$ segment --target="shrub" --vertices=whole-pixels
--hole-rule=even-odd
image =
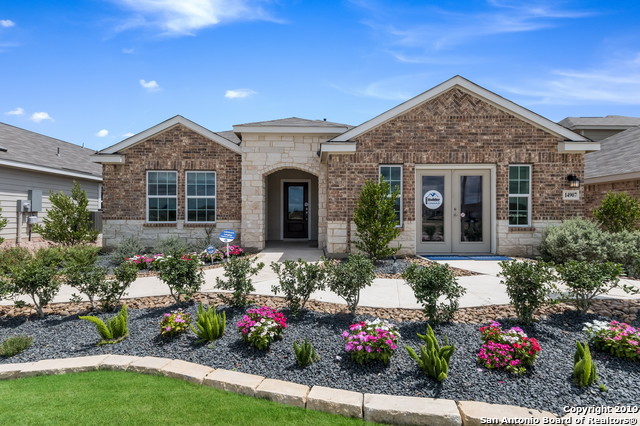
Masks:
[[[348,258],[346,262],[339,262],[325,261],[324,266],[327,272],[327,284],[331,291],[335,293],[346,301],[348,308],[352,314],[355,314],[359,301],[361,289],[370,286],[375,278],[374,265],[369,259],[362,255],[358,254],[351,254]]]
[[[640,201],[636,198],[631,196],[625,192],[608,192],[602,201],[599,207],[593,210],[593,215],[601,226],[605,229],[611,232],[632,231],[639,228],[640,220]]]
[[[557,226],[551,227],[545,230],[540,248],[540,251],[544,259],[556,263],[564,263],[570,260],[574,260],[594,262],[601,262],[607,260],[607,248],[610,237],[607,233],[603,231],[593,222],[579,218],[566,220]]]
[[[225,290],[233,290],[232,297],[222,296],[223,299],[232,306],[238,306],[242,307],[248,305],[249,301],[248,298],[250,293],[255,290],[250,277],[258,273],[264,267],[264,263],[259,262],[253,266],[257,258],[233,258],[223,265],[224,271],[224,276],[228,279],[225,281],[216,277],[216,287]]]
[[[551,290],[551,282],[554,278],[552,271],[549,265],[542,262],[518,261],[503,261],[499,263],[501,270],[498,276],[504,277],[500,282],[506,285],[507,293],[516,312],[518,319],[525,323],[532,323],[535,311],[545,304]]]
[[[271,269],[277,274],[279,282],[272,286],[272,291],[277,295],[280,291],[284,292],[288,306],[294,316],[301,310],[302,310],[313,292],[324,289],[324,283],[326,276],[326,272],[320,263],[309,263],[301,259],[295,261],[286,259],[283,263],[271,262]]]
[[[226,314],[224,311],[220,314],[217,313],[215,307],[203,308],[202,304],[199,304],[197,314],[196,324],[197,328],[190,325],[191,330],[199,337],[199,342],[212,342],[222,337],[226,327]]]
[[[395,209],[395,204],[399,194],[399,190],[391,191],[390,183],[382,181],[367,180],[362,188],[354,212],[353,220],[356,226],[356,237],[355,246],[364,253],[374,262],[382,258],[394,255],[401,247],[389,248],[389,243],[400,235],[401,230],[398,226]]]
[[[575,304],[579,312],[583,313],[588,310],[594,297],[608,292],[615,288],[620,288],[627,293],[632,294],[638,292],[632,287],[624,284],[620,286],[619,277],[622,272],[622,266],[609,262],[600,263],[579,261],[569,261],[562,265],[557,265],[556,269],[562,282],[569,289],[565,292],[559,290],[563,298]]]
[[[360,322],[350,325],[349,330],[342,333],[345,343],[345,351],[350,355],[351,359],[361,365],[375,360],[379,360],[387,364],[397,348],[397,344],[400,333],[392,324],[385,320],[376,319],[372,321],[366,321]]]
[[[9,268],[8,280],[5,284],[6,292],[10,294],[14,298],[20,295],[27,295],[32,301],[39,317],[44,317],[43,307],[50,303],[58,292],[60,287],[57,268],[49,264],[46,252],[53,249],[43,249],[28,259]]]
[[[524,374],[526,371],[526,367],[533,365],[541,349],[536,338],[529,338],[520,327],[513,327],[505,331],[502,330],[500,323],[494,321],[488,326],[480,327],[479,331],[481,332],[484,343],[481,347],[477,355],[477,360],[485,367],[491,369],[500,368],[515,374]]]
[[[95,242],[99,232],[92,229],[92,225],[90,213],[88,209],[88,200],[86,192],[81,188],[80,184],[74,181],[70,197],[62,192],[56,193],[50,193],[49,198],[52,206],[48,211],[41,224],[37,224],[33,226],[33,231],[38,233],[45,239],[67,246],[81,244],[91,242]]]
[[[185,312],[181,309],[180,309],[164,314],[160,323],[160,334],[164,337],[171,337],[185,332],[189,329],[192,319],[190,314]]]
[[[89,265],[85,266],[76,264],[66,267],[64,271],[65,275],[65,282],[70,286],[76,289],[81,293],[86,295],[90,302],[92,309],[96,307],[95,301],[99,299],[104,286],[106,274],[106,269],[95,265]],[[79,295],[73,293],[71,300],[77,302],[81,300]]]
[[[607,260],[622,265],[627,275],[633,277],[640,277],[640,231],[630,231],[624,230],[613,234],[609,234],[607,249]]]
[[[154,247],[154,251],[157,253],[162,253],[183,254],[188,251],[188,245],[186,241],[177,236],[173,235],[162,239],[158,239]]]
[[[98,345],[118,343],[128,336],[128,316],[127,307],[125,303],[117,315],[107,319],[106,323],[96,316],[79,316],[80,319],[89,321],[96,325],[96,328],[102,340],[98,344]]]
[[[66,256],[66,250],[61,247],[52,247],[40,249],[36,252],[34,256],[44,265],[55,269],[59,269],[63,267]]]
[[[467,292],[462,286],[458,284],[454,275],[447,264],[434,264],[427,267],[422,267],[412,263],[402,274],[402,277],[413,290],[416,298],[423,306],[424,312],[428,320],[436,322],[448,321],[452,319],[455,312],[458,308],[459,304],[458,299]]]
[[[8,219],[2,217],[2,210],[0,207],[0,231],[4,228],[5,228],[8,223]],[[0,244],[4,242],[4,238],[2,237],[0,237]]]
[[[11,357],[20,353],[27,349],[31,346],[33,342],[33,338],[28,336],[13,336],[8,338],[4,339],[0,345],[0,357]]]
[[[417,334],[425,343],[425,345],[420,345],[420,355],[417,354],[414,349],[406,345],[405,348],[409,354],[416,362],[426,375],[438,381],[446,380],[449,368],[449,361],[455,349],[453,345],[448,345],[448,339],[445,335],[444,346],[440,346],[430,325],[427,323],[427,329],[424,335]]]
[[[32,258],[31,254],[26,248],[22,247],[15,246],[9,248],[5,250],[0,251],[0,275],[9,274],[12,267],[16,267],[21,264],[26,262]]]
[[[591,386],[598,378],[595,362],[592,359],[588,344],[577,341],[576,344],[576,351],[574,355],[573,380],[575,384],[581,387]]]
[[[253,346],[261,350],[265,350],[275,339],[280,338],[284,330],[287,326],[286,322],[286,318],[282,313],[278,313],[275,309],[264,306],[259,308],[252,308],[247,310],[246,314],[237,324],[238,328],[243,340]]]
[[[159,271],[158,275],[160,279],[168,285],[171,295],[177,303],[181,303],[182,299],[190,300],[196,292],[198,292],[204,283],[204,275],[198,258],[194,255],[180,255],[178,252],[173,254],[160,258],[154,262],[154,266]]]
[[[604,321],[595,321],[592,323],[586,323],[584,328],[590,340],[597,349],[619,357],[640,361],[640,328],[633,327],[628,324],[615,321],[608,322]]]
[[[113,264],[118,265],[126,260],[139,254],[144,252],[145,248],[137,237],[131,236],[122,240],[114,250],[109,254],[109,259]]]
[[[320,358],[312,344],[309,340],[305,338],[303,342],[299,343],[295,341],[293,343],[293,347],[296,359],[297,365],[301,367],[305,367],[315,362]]]

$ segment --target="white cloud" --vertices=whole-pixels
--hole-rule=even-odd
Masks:
[[[159,85],[155,80],[146,81],[143,79],[139,79],[139,84],[144,88],[150,91],[155,91],[160,90],[160,86]]]
[[[250,89],[244,88],[241,89],[227,90],[224,95],[226,98],[233,99],[246,98],[256,94],[258,93]]]
[[[15,22],[12,21],[7,19],[2,19],[4,20],[0,20],[0,27],[4,27],[6,28],[15,26]]]
[[[104,137],[108,136],[109,132],[107,129],[100,129],[95,135],[98,137]]]
[[[24,110],[24,109],[20,107],[16,107],[16,108],[12,110],[5,113],[7,115],[23,115],[25,111]]]
[[[134,135],[135,134],[131,132],[127,132],[128,133],[124,133],[122,136],[122,137],[127,138],[128,138]]]
[[[259,0],[182,0],[178,1],[172,0],[111,0],[139,14],[120,24],[118,30],[124,30],[136,27],[160,27],[166,34],[181,35],[193,35],[194,31],[224,22],[244,20],[256,20],[277,21],[258,4],[263,2]]]
[[[54,121],[52,117],[46,112],[36,112],[31,115],[30,120],[35,122],[38,123],[44,120],[47,120]]]
[[[132,54],[136,51],[132,48],[123,48],[122,51],[122,53],[127,54]]]
[[[331,85],[336,89],[348,94],[358,96],[387,100],[398,102],[408,100],[425,87],[432,85],[429,74],[425,73],[420,74],[400,75],[382,80],[375,81],[363,87],[351,87],[347,89],[336,85]]]

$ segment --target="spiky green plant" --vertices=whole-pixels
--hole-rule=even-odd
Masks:
[[[418,365],[424,372],[428,376],[438,381],[446,380],[449,368],[449,361],[455,349],[453,345],[448,345],[448,339],[445,335],[444,342],[444,346],[440,346],[430,325],[428,323],[425,335],[417,334],[417,336],[425,342],[425,345],[420,345],[420,355],[418,355],[414,349],[406,345],[405,348],[411,357],[416,361]]]
[[[96,316],[79,316],[79,319],[90,321],[95,324],[98,332],[103,339],[97,345],[118,343],[128,336],[128,313],[126,304],[124,304],[118,314],[112,317],[107,319],[106,323]]]
[[[576,385],[583,387],[592,385],[598,378],[596,366],[595,362],[593,362],[588,344],[577,341],[576,344],[576,350],[574,357],[573,379]]]
[[[199,337],[199,342],[212,342],[220,338],[224,333],[226,326],[226,313],[224,311],[219,315],[214,307],[210,307],[204,308],[201,302],[198,307],[196,324],[197,328],[190,325],[191,330]]]
[[[299,343],[295,341],[293,343],[293,347],[296,358],[297,365],[301,367],[305,367],[316,361],[320,358],[312,344],[309,340],[305,338],[303,342]]]
[[[19,336],[15,336],[9,337],[4,340],[0,344],[0,357],[10,357],[18,354],[25,350],[31,346],[33,342],[33,338],[28,336],[21,335]]]

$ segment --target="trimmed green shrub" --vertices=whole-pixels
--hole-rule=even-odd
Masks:
[[[91,305],[92,309],[96,309],[96,301],[100,298],[100,294],[104,286],[107,269],[93,264],[89,265],[73,264],[65,268],[64,272],[65,276],[65,282],[70,286],[76,289],[81,293],[86,295]],[[82,298],[73,292],[71,300],[78,303]]]
[[[243,307],[249,304],[249,295],[255,288],[250,277],[257,274],[265,265],[261,262],[254,264],[258,258],[230,258],[227,262],[223,264],[225,281],[217,277],[216,280],[216,287],[220,289],[233,291],[231,298],[224,295],[220,296],[232,306],[236,306]]]
[[[177,252],[158,259],[154,262],[154,266],[158,271],[158,277],[168,285],[171,295],[177,303],[181,303],[183,299],[190,300],[196,292],[198,292],[204,283],[204,275],[197,255],[184,255]]]
[[[215,307],[211,307],[203,308],[203,305],[200,303],[197,311],[196,328],[190,325],[191,330],[199,337],[199,342],[212,342],[222,337],[226,327],[226,312],[222,311],[221,315],[217,313]]]
[[[32,257],[31,253],[24,247],[13,246],[5,250],[0,251],[0,275],[5,275],[10,273],[10,269],[30,260]]]
[[[279,283],[272,286],[272,291],[277,295],[280,291],[284,292],[290,312],[295,316],[302,310],[313,292],[319,290],[323,290],[325,285],[326,272],[323,266],[319,263],[310,263],[298,258],[298,261],[286,260],[283,263],[271,262],[271,268],[278,276]]]
[[[96,316],[79,316],[79,319],[89,321],[95,324],[97,331],[102,339],[98,344],[98,345],[118,343],[128,336],[128,313],[126,304],[124,304],[118,314],[106,320],[106,323]]]
[[[516,312],[517,317],[523,322],[528,323],[532,323],[534,312],[546,303],[551,290],[551,283],[554,278],[552,270],[550,266],[544,262],[518,261],[502,261],[499,264],[502,269],[498,276],[502,277],[501,283],[506,285],[507,289],[507,293]]]
[[[327,285],[331,291],[335,293],[346,301],[348,309],[354,314],[359,303],[360,293],[362,289],[371,285],[375,277],[375,267],[371,260],[360,254],[351,254],[345,262],[324,261],[324,266],[327,272]]]
[[[126,293],[126,291],[135,280],[137,277],[138,267],[134,264],[123,262],[114,269],[114,275],[115,279],[104,281],[98,297],[101,301],[102,308],[106,310],[111,310],[115,309],[121,299]]]
[[[402,277],[413,290],[417,301],[423,305],[423,309],[426,316],[429,321],[440,322],[450,321],[458,308],[459,304],[458,299],[466,293],[466,289],[458,284],[455,276],[447,264],[434,264],[427,267],[422,267],[413,263],[402,273]]]
[[[640,201],[636,198],[631,196],[625,192],[608,192],[603,199],[599,207],[593,210],[593,215],[601,226],[605,229],[611,232],[632,231],[638,229],[640,225]]]
[[[79,183],[74,181],[70,196],[62,192],[56,193],[50,193],[49,197],[52,207],[47,211],[47,215],[42,219],[42,224],[37,224],[33,226],[33,231],[38,233],[45,239],[67,246],[95,242],[99,232],[93,229],[91,219],[90,213],[88,209],[88,200],[86,192],[81,187]]]
[[[622,265],[627,275],[631,277],[640,277],[640,231],[630,231],[624,230],[613,234],[609,234],[607,249],[607,260]]]
[[[119,265],[127,259],[137,255],[143,254],[145,252],[145,248],[141,242],[138,238],[134,236],[130,236],[122,240],[115,249],[111,252],[109,256],[109,260],[115,265]]]
[[[13,336],[3,340],[0,344],[0,357],[11,357],[20,353],[27,349],[31,346],[33,342],[33,338],[28,336]]]
[[[315,362],[320,358],[312,344],[309,340],[305,338],[303,342],[299,343],[296,341],[293,342],[293,347],[296,359],[296,362],[299,367],[305,367]]]
[[[353,220],[356,226],[356,235],[357,239],[354,244],[359,250],[363,252],[374,262],[382,258],[392,256],[401,248],[400,244],[396,248],[389,247],[389,243],[400,235],[401,230],[398,226],[395,210],[396,200],[399,194],[399,190],[391,191],[390,183],[383,181],[367,180],[362,188],[354,212]]]
[[[588,344],[577,341],[576,344],[576,351],[574,355],[573,380],[575,384],[581,387],[586,387],[591,385],[599,379],[597,373],[596,365],[592,358]]]
[[[556,263],[564,263],[571,260],[594,262],[602,262],[607,260],[608,256],[607,251],[608,241],[611,237],[605,232],[600,229],[594,222],[585,219],[577,218],[563,221],[560,225],[549,228],[545,230],[540,248],[540,251],[544,260]]]
[[[444,346],[440,346],[430,325],[428,323],[425,335],[417,334],[425,343],[425,345],[420,345],[420,355],[418,355],[414,349],[406,345],[405,348],[410,356],[414,359],[426,375],[438,381],[446,380],[449,369],[449,361],[455,349],[453,345],[448,345],[448,339],[445,335],[444,342]]]
[[[157,253],[161,253],[166,254],[171,253],[175,254],[176,253],[183,254],[187,252],[189,247],[186,241],[179,237],[174,235],[172,235],[167,237],[157,240],[153,250]]]
[[[615,264],[610,262],[598,263],[571,260],[561,265],[557,265],[556,269],[563,284],[568,287],[568,291],[563,293],[561,292],[564,298],[574,303],[579,312],[583,313],[588,310],[594,297],[607,293],[615,288],[620,288],[628,294],[633,294],[638,292],[634,288],[626,285],[620,286],[619,277],[622,272],[622,268],[619,264]]]
[[[5,228],[8,223],[8,219],[2,217],[2,210],[0,207],[0,231],[4,228]],[[0,237],[0,244],[4,242],[4,238],[2,237]]]

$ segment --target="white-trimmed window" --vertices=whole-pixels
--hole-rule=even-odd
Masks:
[[[147,221],[155,223],[172,223],[177,221],[177,171],[147,171]]]
[[[396,219],[397,219],[398,226],[402,226],[402,165],[380,165],[379,170],[380,179],[390,184],[390,196],[393,191],[398,190],[399,194],[395,202]]]
[[[522,226],[524,227],[531,226],[531,165],[509,165],[509,178],[508,183],[509,187],[508,210],[508,214],[509,226]]]
[[[193,223],[216,222],[216,173],[212,171],[187,171],[186,176],[186,222]]]

